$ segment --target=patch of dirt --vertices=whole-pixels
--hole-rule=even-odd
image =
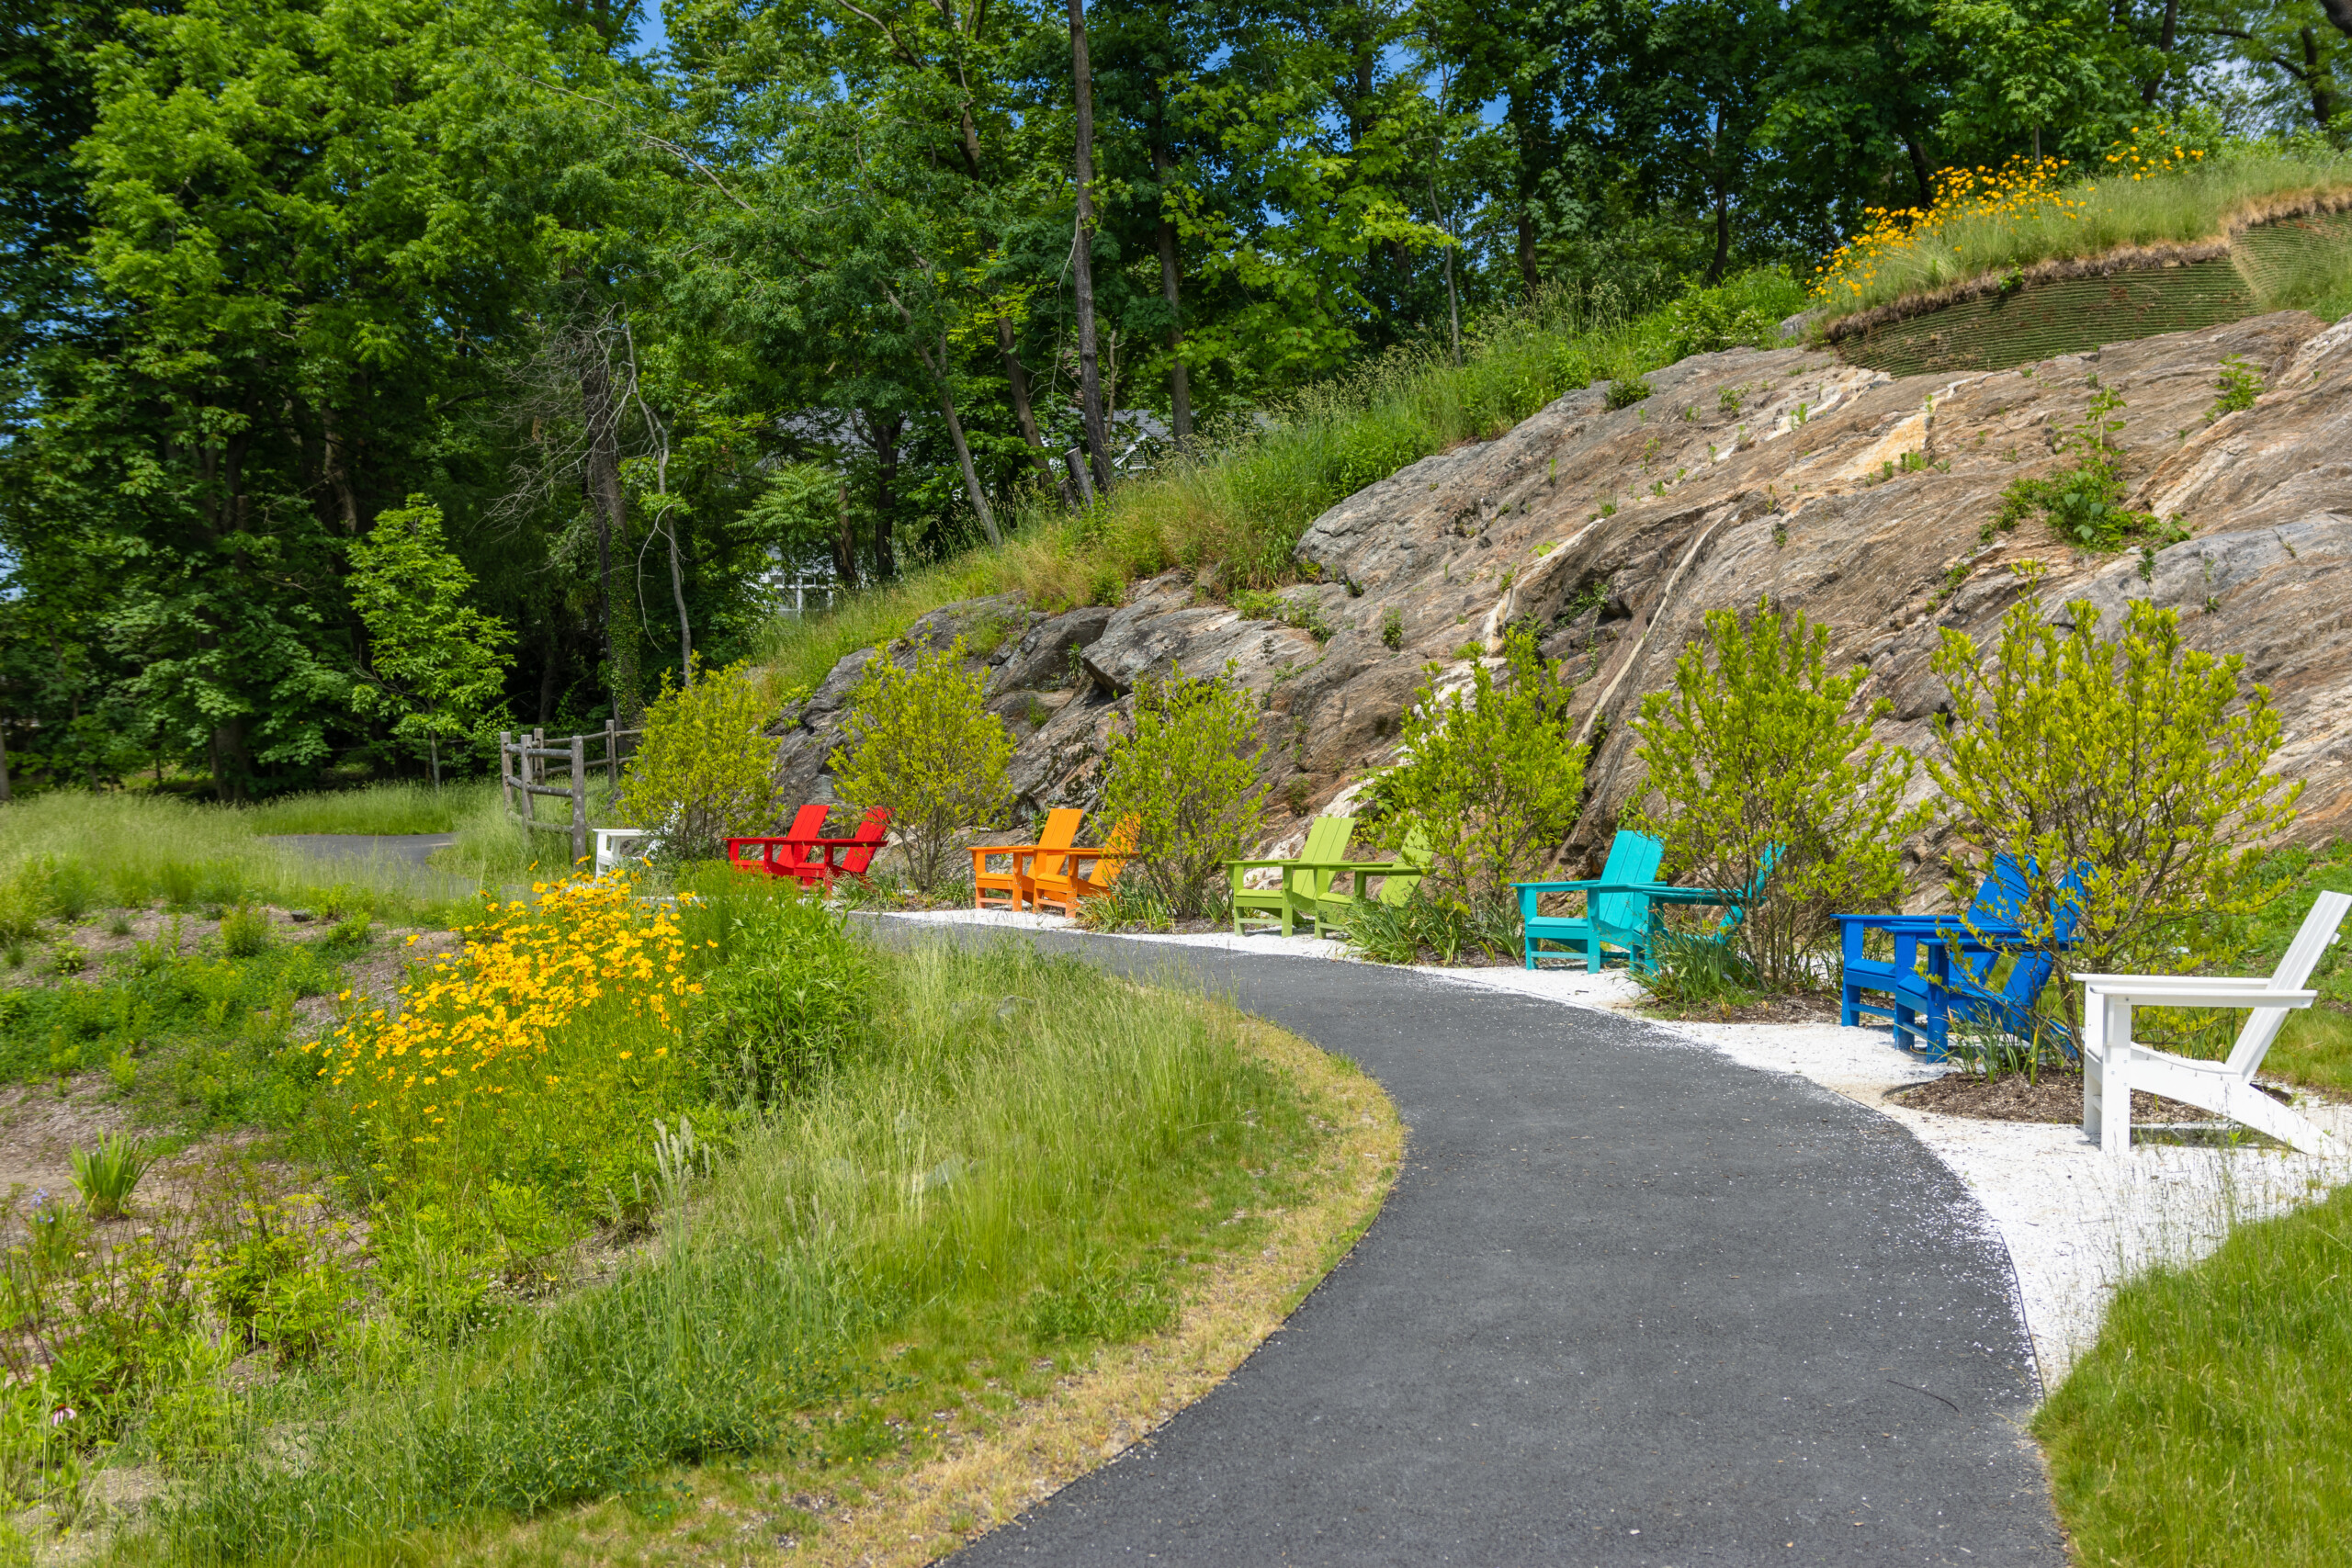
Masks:
[[[1889,1093],[1886,1099],[1913,1109],[1984,1120],[2062,1124],[2081,1122],[2085,1084],[2078,1074],[2044,1072],[2032,1083],[2020,1074],[2005,1075],[1986,1080],[1968,1072],[1955,1072],[1939,1078]],[[2133,1091],[2132,1117],[2134,1122],[2207,1122],[2221,1120],[2206,1110],[2144,1091]],[[2268,1086],[2257,1086],[2283,1101],[2288,1095]]]

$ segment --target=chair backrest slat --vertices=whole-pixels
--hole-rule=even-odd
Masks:
[[[1064,852],[1074,844],[1084,816],[1083,808],[1051,809],[1037,840],[1039,851],[1031,860],[1029,873],[1033,877],[1059,878],[1064,874],[1067,857]]]
[[[1345,857],[1356,823],[1351,816],[1322,816],[1313,820],[1298,858],[1306,861],[1336,861]],[[1335,874],[1327,868],[1293,873],[1292,890],[1318,897],[1328,893]]]
[[[1663,841],[1638,832],[1622,829],[1615,835],[1600,880],[1609,883],[1645,883],[1655,880],[1663,858]],[[1649,901],[1636,895],[1600,893],[1589,899],[1590,919],[1623,929],[1636,926],[1646,913]]]
[[[869,867],[876,852],[885,840],[892,811],[887,807],[876,807],[868,810],[854,835],[856,845],[842,852],[839,869],[847,874],[862,875]]]
[[[2352,893],[2324,892],[2320,893],[2268,984],[2271,990],[2295,991],[2302,989],[2327,946],[2336,940],[2338,927],[2352,906]],[[2230,1071],[2250,1078],[2274,1042],[2290,1010],[2284,1008],[2253,1009],[2227,1060]]]
[[[1399,907],[1408,902],[1422,875],[1433,863],[1434,852],[1423,829],[1417,826],[1410,829],[1399,850],[1396,859],[1399,863],[1419,868],[1415,872],[1393,874],[1383,878],[1378,901],[1385,906]]]
[[[2018,953],[2001,992],[2003,1000],[2021,1014],[2032,1010],[2056,969],[2056,955],[2046,948]],[[2078,897],[2063,902],[2052,921],[2052,933],[2058,942],[2069,941],[2079,920],[2084,881],[2090,869],[2088,863],[2077,863],[2062,882],[2062,889]],[[2004,922],[2014,922],[2025,903],[2025,879],[2017,875],[2017,863],[2004,855],[1996,864],[1996,878],[2003,880]],[[1980,981],[1988,974],[1993,955],[1984,954],[1978,971]]]
[[[1106,838],[1102,853],[1094,859],[1086,880],[1097,888],[1107,889],[1115,883],[1126,861],[1133,855],[1139,829],[1139,819],[1132,816],[1120,819]]]

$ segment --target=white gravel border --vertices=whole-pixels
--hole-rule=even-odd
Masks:
[[[1749,1067],[1797,1076],[1902,1124],[1967,1186],[2007,1247],[2046,1392],[2061,1382],[2075,1359],[2094,1343],[2108,1303],[2118,1285],[2159,1263],[2188,1263],[2211,1253],[2236,1223],[2283,1213],[2352,1180],[2352,1153],[2327,1158],[2269,1149],[2184,1144],[2140,1144],[2121,1160],[2106,1157],[2077,1126],[1992,1122],[1919,1111],[1887,1100],[1888,1092],[1938,1077],[1945,1071],[1894,1046],[1888,1030],[1817,1025],[1642,1021],[1660,1046],[1711,1048]],[[1646,995],[1623,970],[1589,976],[1580,970],[1417,966],[1417,972],[1445,982],[1502,990],[1566,1006],[1624,1013]],[[1235,952],[1356,961],[1338,940],[1273,935],[1122,935],[1132,940]],[[1073,930],[1062,918],[992,910],[893,912],[897,918],[948,926],[1027,930]],[[2352,1148],[2352,1107],[2304,1098],[2297,1107]]]

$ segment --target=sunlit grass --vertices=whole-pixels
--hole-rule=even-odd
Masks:
[[[2343,1563],[2352,1534],[2352,1190],[2341,1190],[2312,1209],[2239,1227],[2212,1257],[2187,1268],[2162,1268],[2118,1292],[2098,1341],[2034,1420],[2048,1457],[2057,1505],[2078,1562],[2152,1568],[2312,1568]]]
[[[410,782],[374,784],[361,788],[303,794],[272,799],[246,809],[243,815],[253,833],[264,835],[332,834],[399,835],[447,833],[470,804],[487,791],[495,794],[494,781],[450,782],[436,789],[429,784]]]

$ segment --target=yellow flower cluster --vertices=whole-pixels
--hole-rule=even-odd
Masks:
[[[2088,189],[2063,184],[2068,162],[2052,157],[2035,159],[2019,155],[1993,170],[1982,166],[1948,168],[1935,177],[1935,202],[1928,209],[1864,209],[1868,221],[1860,231],[1827,254],[1816,273],[1811,293],[1817,301],[1843,293],[1859,293],[1875,280],[1882,267],[1898,254],[1935,243],[1958,226],[1987,220],[2016,220],[2077,216]]]
[[[385,1140],[427,1145],[461,1134],[461,1122],[479,1136],[523,1109],[517,1102],[582,1094],[596,1100],[623,1080],[665,1073],[682,1024],[684,998],[702,988],[686,978],[684,945],[673,910],[639,902],[624,880],[608,877],[535,885],[537,901],[489,902],[481,920],[466,930],[462,955],[440,954],[402,986],[397,1008],[352,1009],[330,1036],[302,1048],[321,1055],[318,1075]]]
[[[2119,140],[2111,143],[2104,161],[2119,177],[2127,173],[2136,181],[2177,173],[2193,166],[2204,157],[2202,151],[2186,150],[2169,141],[2161,126],[2153,133],[2133,126],[2130,141]]]

